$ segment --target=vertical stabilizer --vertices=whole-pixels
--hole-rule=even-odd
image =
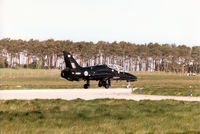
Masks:
[[[63,51],[64,56],[64,60],[67,68],[73,69],[78,68],[82,68],[80,66],[76,61],[71,54],[66,51]]]

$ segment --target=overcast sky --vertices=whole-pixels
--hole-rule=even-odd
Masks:
[[[0,38],[22,39],[29,40],[30,38],[44,40],[51,38],[58,40],[89,41],[96,42],[101,40],[110,42],[115,41],[127,41],[135,43],[147,43],[151,42],[166,43],[174,43],[178,45],[183,44],[190,46],[200,46],[200,0],[0,0]]]

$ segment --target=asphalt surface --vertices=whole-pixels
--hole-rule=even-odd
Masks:
[[[193,97],[187,96],[189,97],[183,96],[169,96],[153,95],[133,94],[132,91],[136,89],[126,89],[121,88],[111,89],[103,89],[97,88],[99,89],[43,89],[23,90],[1,90],[0,93],[0,100],[4,100],[19,99],[23,100],[40,99],[58,99],[71,100],[79,98],[82,99],[86,100],[99,99],[107,98],[118,99],[123,99],[139,101],[142,100],[165,100],[170,99],[174,100],[187,101],[200,101],[200,97]]]

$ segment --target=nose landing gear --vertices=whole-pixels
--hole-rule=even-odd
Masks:
[[[126,87],[129,88],[131,84],[130,85],[130,81],[126,81],[128,82]]]

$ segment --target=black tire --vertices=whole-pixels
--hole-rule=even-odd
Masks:
[[[98,86],[100,87],[104,86],[102,84],[102,81],[99,81]]]
[[[89,85],[88,84],[84,84],[84,88],[87,89],[88,89]]]
[[[105,87],[107,90],[109,88],[109,84],[106,84]]]

